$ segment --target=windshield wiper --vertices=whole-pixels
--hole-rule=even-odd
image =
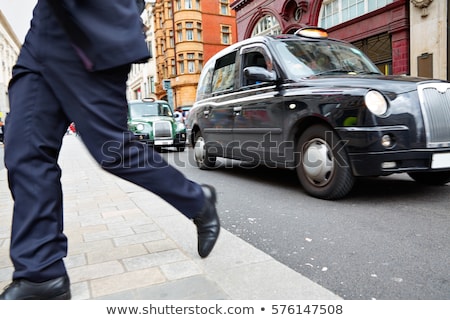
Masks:
[[[313,75],[315,76],[327,74],[341,73],[350,74],[356,74],[357,72],[351,70],[339,69],[334,69],[330,70],[327,70],[316,73]]]
[[[369,71],[361,71],[359,72],[358,73],[358,74],[362,74],[371,75],[371,74],[378,75],[383,75],[383,74],[379,72]]]

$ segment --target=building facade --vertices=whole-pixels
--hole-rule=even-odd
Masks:
[[[127,98],[130,100],[139,99],[152,96],[156,94],[156,85],[157,79],[156,64],[156,60],[154,56],[155,49],[154,40],[154,30],[153,9],[154,1],[147,1],[145,9],[141,16],[142,21],[145,27],[146,40],[149,51],[152,56],[146,63],[137,64],[133,64],[127,82]]]
[[[331,37],[344,40],[352,43],[364,51],[376,64],[383,73],[399,75],[406,74],[427,76],[431,74],[436,78],[447,79],[448,43],[447,21],[448,17],[448,0],[351,0],[236,0],[231,3],[231,8],[236,11],[236,17],[238,32],[238,41],[259,34],[292,33],[303,26],[319,26],[327,29]],[[428,71],[433,60],[432,72]]]
[[[449,57],[450,34],[448,26],[448,20],[450,12],[450,0],[410,0],[410,24],[411,44],[410,53],[411,74],[415,76],[421,76],[446,80],[450,80]]]
[[[20,51],[21,43],[14,32],[6,18],[0,10],[0,61],[1,65],[0,74],[0,119],[2,122],[9,111],[8,85],[12,75],[12,69],[17,60]]]
[[[175,108],[179,106],[192,105],[195,99],[197,84],[204,63],[217,52],[236,41],[237,37],[236,31],[235,14],[230,8],[229,0],[212,1],[208,0],[156,0],[153,7],[154,32],[156,71],[155,93],[158,98],[166,100]]]

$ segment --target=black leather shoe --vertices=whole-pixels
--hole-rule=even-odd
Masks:
[[[201,185],[204,192],[206,201],[203,209],[199,215],[193,219],[194,222],[197,227],[198,241],[198,252],[201,257],[204,258],[208,256],[212,250],[218,238],[220,231],[220,223],[216,208],[216,203],[217,199],[216,194],[214,187],[207,185]]]
[[[4,291],[0,296],[0,300],[71,300],[70,281],[67,275],[57,278],[40,283],[33,282],[23,279],[14,280],[10,285],[6,287]]]

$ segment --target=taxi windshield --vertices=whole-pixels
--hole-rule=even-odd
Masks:
[[[338,42],[334,42],[326,40],[321,41],[289,40],[277,41],[275,47],[281,57],[281,62],[289,77],[295,79],[322,75],[345,74],[381,74],[378,68],[359,50],[353,46]]]
[[[139,118],[157,116],[173,116],[172,111],[168,105],[155,102],[144,102],[140,103],[130,103],[129,108],[130,118]]]

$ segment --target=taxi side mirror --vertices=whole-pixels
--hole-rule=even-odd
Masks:
[[[269,71],[266,69],[262,67],[252,66],[248,67],[247,67],[243,69],[244,76],[248,79],[246,80],[251,80],[261,82],[274,82],[277,80],[276,73],[273,71]]]

